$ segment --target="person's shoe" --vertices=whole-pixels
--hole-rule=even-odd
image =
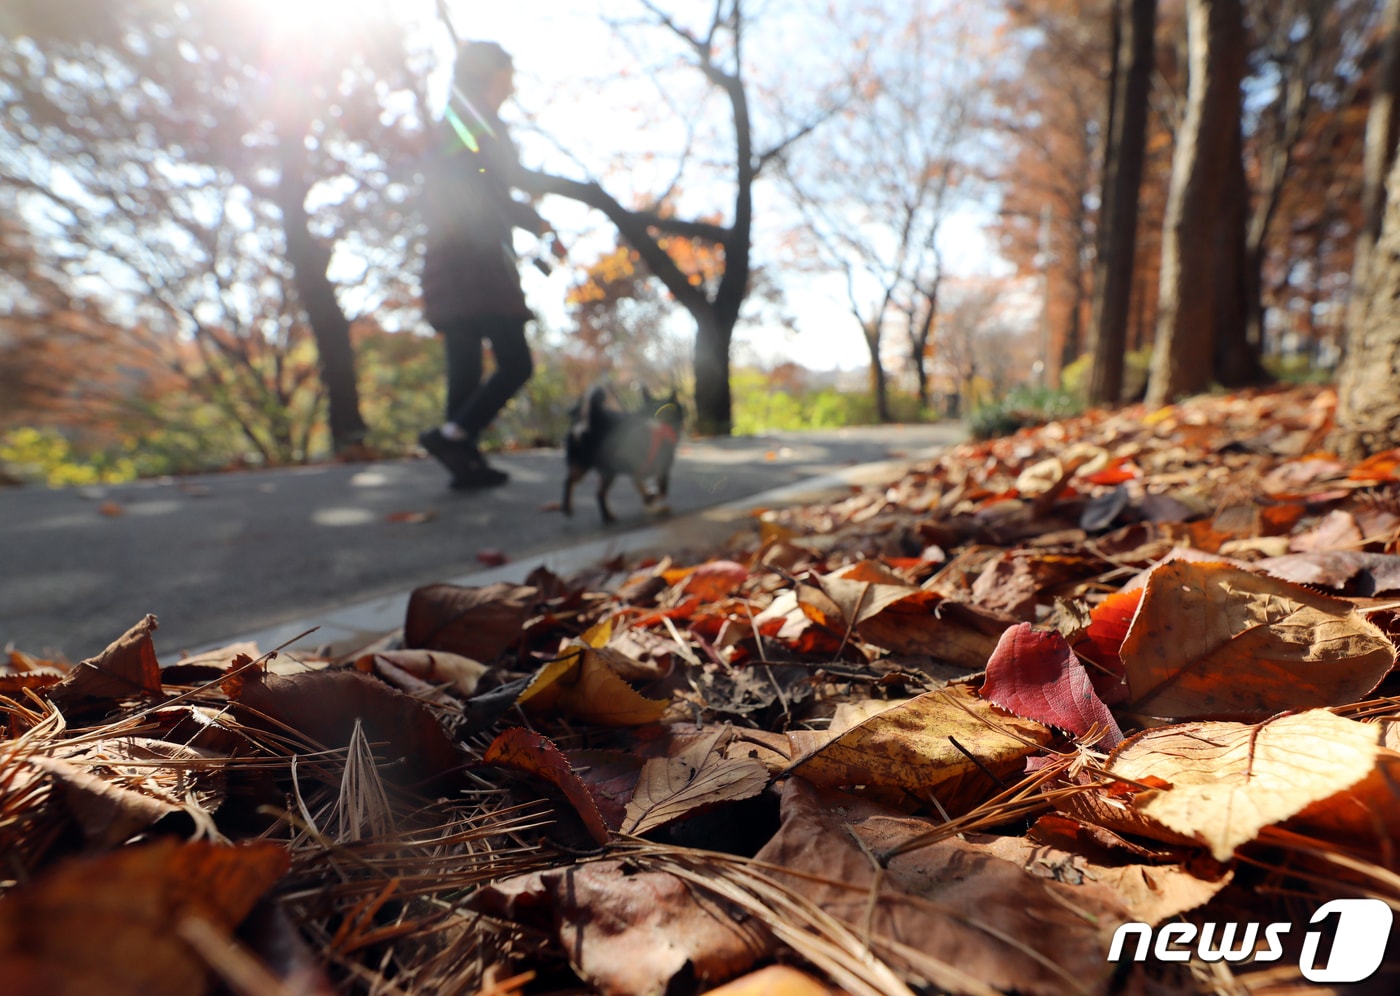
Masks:
[[[441,463],[451,474],[454,479],[467,477],[474,471],[484,465],[484,461],[476,446],[470,440],[451,440],[444,436],[439,426],[419,433],[418,440],[420,446]]]
[[[490,466],[484,462],[455,475],[448,486],[455,491],[475,490],[503,485],[509,481],[509,473]]]

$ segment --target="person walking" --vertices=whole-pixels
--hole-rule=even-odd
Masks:
[[[485,488],[505,483],[509,475],[487,463],[479,449],[479,437],[505,405],[528,381],[534,369],[524,329],[533,316],[525,301],[513,246],[513,228],[521,228],[543,237],[554,235],[551,226],[527,202],[515,199],[512,191],[521,169],[515,145],[496,114],[513,92],[513,65],[510,55],[496,43],[472,41],[459,46],[452,94],[440,126],[441,136],[426,168],[423,205],[428,229],[422,283],[424,317],[444,339],[447,383],[446,422],[419,433],[419,444],[449,470],[453,489]],[[483,381],[484,344],[490,343],[496,369]]]

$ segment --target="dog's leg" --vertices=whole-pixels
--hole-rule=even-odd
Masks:
[[[587,474],[587,468],[578,467],[574,465],[568,465],[564,486],[562,504],[562,511],[567,516],[572,516],[572,493],[574,486]]]
[[[600,480],[597,498],[598,504],[603,521],[607,523],[612,523],[616,521],[607,504],[607,492],[614,479],[614,475],[600,472]]]

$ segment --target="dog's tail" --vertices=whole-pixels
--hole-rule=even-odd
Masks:
[[[607,406],[607,392],[601,384],[594,384],[588,388],[584,395],[571,410],[570,437],[581,437],[588,433],[591,427],[599,422],[602,410]]]

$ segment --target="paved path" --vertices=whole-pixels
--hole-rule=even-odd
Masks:
[[[557,505],[564,464],[559,450],[522,452],[497,459],[513,478],[505,488],[467,495],[449,492],[441,468],[427,459],[244,472],[82,489],[0,488],[0,645],[75,660],[93,655],[149,611],[158,616],[157,649],[166,664],[181,652],[257,633],[265,640],[310,620],[330,619],[355,606],[365,624],[393,618],[410,588],[435,581],[519,574],[542,562],[561,570],[646,546],[669,549],[721,539],[712,529],[732,522],[756,495],[789,486],[774,502],[794,499],[800,482],[840,486],[830,475],[877,461],[922,458],[962,437],[960,425],[861,427],[854,429],[684,442],[672,481],[672,516],[662,521],[646,516],[629,481],[616,482],[610,500],[620,522],[608,528],[599,521],[592,476],[578,486],[572,520],[546,506]],[[511,565],[484,576],[483,551],[504,553]]]

